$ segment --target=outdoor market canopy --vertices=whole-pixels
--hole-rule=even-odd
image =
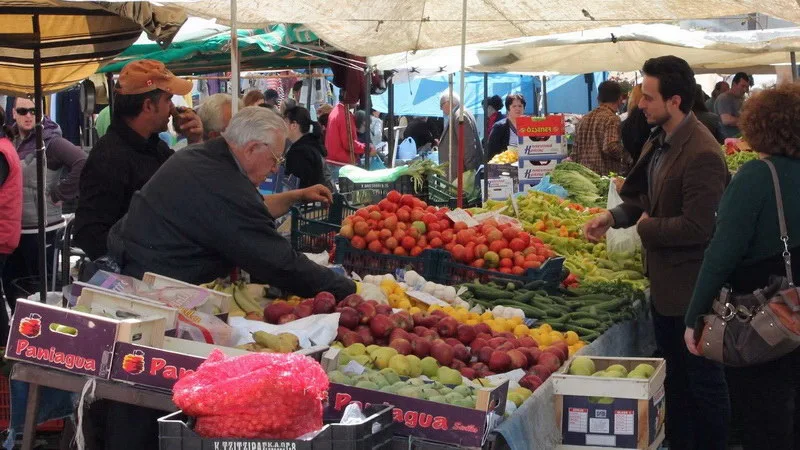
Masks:
[[[238,26],[242,28],[259,28],[271,23],[303,23],[328,44],[360,56],[374,56],[406,51],[447,47],[461,44],[462,0],[400,0],[390,1],[328,0],[281,1],[273,0],[236,0]],[[480,43],[512,38],[545,35],[635,23],[667,23],[685,19],[710,18],[758,12],[800,24],[800,5],[794,0],[702,0],[578,0],[556,3],[533,0],[470,0],[467,7],[466,43]],[[179,5],[192,15],[230,21],[231,0],[201,0],[195,1],[163,0],[160,2]]]
[[[73,2],[53,0],[5,0],[0,12],[0,92],[13,95],[28,95],[34,92],[34,73],[33,68],[36,49],[40,49],[42,89],[44,93],[55,92],[75,84],[96,72],[99,68],[137,40],[144,28],[150,38],[167,45],[186,19],[183,10],[175,7],[157,7],[145,2]]]
[[[534,72],[551,71],[566,74],[586,73],[606,70],[617,71],[639,70],[643,62],[650,58],[671,54],[683,58],[698,72],[732,72],[743,70],[749,73],[776,73],[770,64],[789,63],[789,52],[800,50],[800,28],[791,28],[730,32],[711,32],[683,30],[674,25],[656,24],[631,24],[549,36],[521,38],[467,46],[465,70],[476,72]],[[460,64],[460,47],[449,47],[440,49],[405,52],[376,57],[371,61],[381,69],[401,69],[421,71],[440,70],[447,72],[459,71]]]
[[[295,24],[285,25],[272,25],[266,29],[246,30],[238,30],[238,47],[241,53],[240,64],[241,70],[252,70],[282,68],[299,68],[329,64],[322,56],[328,49],[318,43],[318,38],[304,26]],[[114,62],[102,68],[99,72],[119,72],[126,63],[138,59],[153,59],[163,62],[174,73],[181,75],[231,71],[231,36],[229,31],[223,31],[208,37],[184,40],[179,37],[167,48],[162,50],[157,44],[135,44],[114,59]]]

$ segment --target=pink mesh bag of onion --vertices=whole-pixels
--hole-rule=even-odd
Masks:
[[[319,430],[322,426],[323,402],[327,401],[328,379],[320,364],[309,357],[292,353],[254,353],[228,358],[216,348],[196,371],[178,380],[173,389],[173,401],[185,414],[196,418],[195,431],[203,437],[228,438],[294,439],[307,433]]]

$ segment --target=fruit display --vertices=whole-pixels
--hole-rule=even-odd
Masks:
[[[322,291],[313,298],[303,300],[295,305],[285,300],[276,300],[269,303],[263,310],[263,321],[270,324],[283,324],[315,314],[328,314],[333,313],[336,305],[336,300],[332,293]]]
[[[442,249],[448,251],[455,262],[477,268],[488,269],[508,274],[523,275],[528,268],[538,269],[547,259],[556,255],[542,240],[510,223],[501,224],[493,219],[484,220],[479,226],[470,228],[463,222],[453,222],[447,215],[449,208],[436,208],[408,194],[402,195],[396,191],[392,191],[378,204],[359,209],[356,214],[344,219],[340,232],[355,249],[367,249],[375,253],[417,256],[427,249]]]
[[[634,369],[629,372],[622,364],[614,364],[603,370],[597,370],[594,361],[590,358],[585,356],[581,356],[575,358],[571,364],[568,373],[571,375],[590,376],[612,378],[626,378],[649,379],[655,373],[655,369],[652,365],[645,363],[638,364]]]
[[[508,149],[492,157],[488,164],[514,164],[518,161],[519,157],[517,149],[513,147],[509,147]]]
[[[287,353],[294,352],[300,349],[299,340],[294,334],[288,333],[280,333],[276,335],[263,331],[258,331],[251,334],[253,342],[237,346],[237,348],[254,352],[277,353]]]
[[[264,297],[264,285],[260,285],[256,284],[250,285],[240,281],[232,283],[228,281],[218,279],[212,282],[201,285],[201,287],[230,294],[234,297],[230,307],[229,316],[236,317],[244,317],[254,320],[259,320],[263,319],[263,309],[262,302],[266,300]]]

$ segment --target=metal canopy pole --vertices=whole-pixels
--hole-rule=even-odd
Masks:
[[[387,81],[388,101],[388,115],[387,120],[389,124],[387,128],[388,133],[388,161],[394,165],[396,140],[395,137],[395,126],[394,103],[394,88],[393,77]]]
[[[794,51],[790,52],[791,67],[792,73],[792,81],[796,81],[797,77],[797,66],[796,55]]]
[[[239,58],[238,43],[237,20],[237,0],[231,0],[230,12],[231,18],[231,30],[230,28],[231,37],[231,95],[234,100],[239,98],[239,73]],[[233,115],[238,112],[238,101],[233,101],[231,104],[231,114]]]
[[[447,127],[448,135],[448,161],[447,159],[448,167],[448,181],[454,178],[453,174],[454,170],[452,163],[454,159],[452,154],[453,152],[453,127],[455,122],[453,112],[453,75],[452,73],[448,75],[448,90],[450,110],[448,117],[448,123]],[[442,162],[440,150],[440,165]]]
[[[484,194],[482,197],[483,201],[487,200],[488,190],[488,171],[489,155],[487,149],[484,147],[483,176],[483,190]],[[488,144],[489,135],[491,131],[488,127],[488,122],[489,120],[487,107],[484,107],[484,141]],[[483,82],[484,96],[484,101],[488,104],[489,95],[488,94],[488,73],[484,72]]]
[[[458,156],[457,187],[457,208],[463,208],[463,186],[464,182],[463,177],[464,169],[465,145],[464,126],[466,105],[465,86],[465,79],[466,77],[465,70],[466,22],[467,14],[467,0],[463,0],[462,7],[462,32],[461,55],[461,64],[460,71],[461,75],[460,90],[461,104],[460,108],[459,129]]]
[[[38,262],[39,278],[38,282],[40,303],[46,303],[47,280],[46,240],[45,223],[45,183],[44,179],[45,161],[45,146],[43,140],[43,128],[42,124],[43,110],[43,98],[41,74],[41,33],[39,19],[39,14],[34,14],[32,18],[34,39],[33,61],[35,123],[35,136],[36,148],[35,155],[36,159],[37,197],[38,231]]]
[[[371,112],[371,75],[369,65],[369,58],[367,58],[366,64],[364,101],[363,102],[364,111],[366,114],[364,126],[366,126],[365,138],[364,167],[368,171],[370,167],[370,160],[371,156],[370,152],[371,142],[371,121],[372,117]],[[356,130],[358,135],[358,130]]]
[[[543,112],[545,116],[549,113],[548,109],[547,90],[547,76],[542,75],[542,96]]]

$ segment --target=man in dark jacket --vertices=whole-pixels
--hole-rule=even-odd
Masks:
[[[587,224],[584,231],[589,240],[597,241],[608,229],[636,226],[644,249],[645,263],[650,281],[656,345],[666,360],[665,396],[667,412],[666,435],[670,448],[705,450],[726,449],[730,412],[727,388],[723,368],[710,360],[690,354],[684,342],[684,319],[706,248],[713,234],[716,210],[725,187],[728,172],[716,141],[708,130],[691,111],[695,87],[694,74],[685,61],[672,55],[649,60],[644,64],[643,97],[639,103],[649,123],[657,127],[646,144],[639,160],[629,174],[620,192],[623,202],[620,206],[597,216]]]
[[[225,276],[238,266],[258,280],[304,297],[312,297],[322,291],[330,292],[340,299],[357,291],[353,281],[313,262],[293,250],[290,243],[275,230],[275,219],[287,213],[295,202],[331,202],[331,192],[322,185],[265,196],[260,195],[256,187],[282,163],[286,137],[286,126],[282,118],[267,108],[247,107],[235,115],[221,138],[216,138],[178,153],[165,163],[141,191],[134,195],[128,214],[109,233],[109,249],[126,274],[138,277],[150,271],[195,284]]]
[[[440,97],[440,107],[446,119],[446,123],[441,137],[439,141],[439,164],[448,163],[449,180],[455,179],[458,175],[458,156],[459,150],[458,127],[461,114],[460,110],[463,106],[459,97],[454,93],[451,104],[448,92],[444,92]],[[471,112],[464,110],[464,162],[463,167],[465,171],[476,170],[484,161],[483,147],[479,135],[475,119]],[[453,125],[453,141],[451,144],[449,129]],[[452,124],[449,118],[452,114]]]
[[[17,297],[27,297],[27,294],[18,290],[13,282],[19,278],[39,277],[38,223],[37,194],[38,189],[35,154],[36,146],[34,129],[35,123],[35,107],[32,100],[25,98],[17,98],[14,111],[15,124],[12,130],[14,141],[22,171],[23,189],[22,236],[18,247],[9,257],[3,272],[3,284],[9,304],[13,309]],[[45,230],[48,249],[46,257],[47,267],[51,267],[54,256],[53,244],[57,230],[64,227],[61,203],[74,199],[78,192],[79,179],[86,160],[85,152],[63,137],[60,127],[47,117],[43,115],[42,130],[47,165],[45,173]]]
[[[171,116],[177,116],[180,123],[173,125],[188,138],[189,143],[201,142],[203,131],[201,121],[193,111],[188,110],[178,113],[171,101],[172,95],[187,95],[192,89],[191,81],[178,79],[159,62],[148,60],[139,60],[127,64],[121,72],[114,98],[112,123],[107,132],[94,146],[87,161],[80,181],[79,202],[76,212],[74,242],[93,260],[105,255],[108,230],[126,213],[134,192],[142,188],[159,167],[172,155],[173,151],[158,137],[158,133],[166,130]]]

